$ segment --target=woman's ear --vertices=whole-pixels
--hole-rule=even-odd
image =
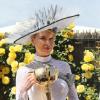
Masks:
[[[35,35],[31,36],[32,45],[34,46],[35,36],[33,36]]]

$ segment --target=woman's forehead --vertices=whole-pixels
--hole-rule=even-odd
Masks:
[[[45,30],[40,32],[36,35],[41,36],[54,36],[56,34],[50,30]]]

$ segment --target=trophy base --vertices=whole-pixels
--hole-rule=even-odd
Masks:
[[[49,92],[46,93],[47,99],[47,100],[51,100],[51,93]]]

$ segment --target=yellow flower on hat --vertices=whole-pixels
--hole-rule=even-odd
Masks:
[[[86,62],[89,62],[94,60],[94,56],[93,53],[88,50],[85,50],[84,54],[85,53],[83,60]]]
[[[75,75],[75,80],[80,80],[80,76],[79,75]]]
[[[2,83],[6,85],[8,85],[10,82],[10,78],[7,76],[3,76],[2,79]]]
[[[15,86],[11,88],[11,93],[15,95],[16,93],[16,87]]]
[[[15,60],[11,58],[7,58],[6,62],[7,62],[8,65],[12,65],[10,64]]]
[[[76,87],[78,88],[76,88],[78,93],[82,93],[86,90],[85,89],[84,85],[81,84]]]
[[[89,71],[88,71],[84,73],[83,76],[88,79],[90,79],[92,77],[92,73]]]
[[[2,73],[5,74],[9,74],[10,70],[9,67],[3,66],[2,69]]]
[[[89,69],[89,65],[87,64],[83,64],[82,66],[81,64],[81,69],[84,71],[88,71]]]
[[[74,50],[74,46],[72,45],[68,45],[68,50],[69,52],[73,52]]]
[[[8,56],[10,57],[8,58],[15,59],[17,56],[15,52],[10,52]]]
[[[21,52],[23,47],[22,45],[16,45],[14,48],[15,52]]]
[[[4,55],[5,53],[5,49],[4,48],[0,48],[0,55]]]

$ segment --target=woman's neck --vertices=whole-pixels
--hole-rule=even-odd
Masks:
[[[46,62],[50,61],[52,57],[50,56],[52,55],[44,56],[40,56],[36,54],[35,55],[35,60],[38,61],[42,62]]]

